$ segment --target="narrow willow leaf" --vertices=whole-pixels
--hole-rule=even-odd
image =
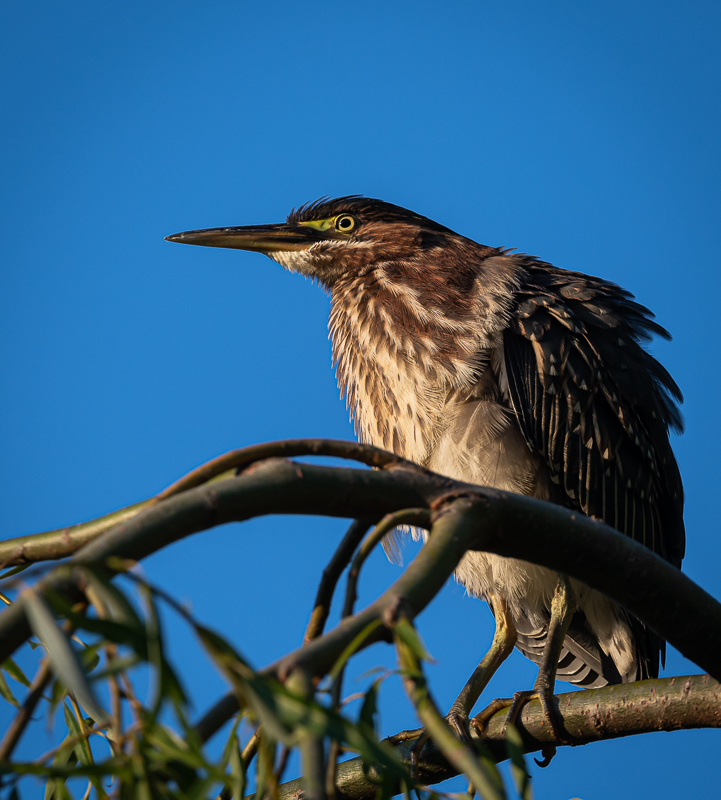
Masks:
[[[90,586],[113,620],[132,627],[139,631],[144,630],[144,625],[140,617],[130,601],[118,587],[110,581],[107,575],[103,571],[91,566],[84,566],[83,570]]]
[[[50,695],[50,703],[49,714],[54,714],[58,705],[64,700],[68,693],[64,684],[59,679],[55,679],[52,684]]]
[[[236,730],[234,730],[228,742],[228,761],[230,768],[230,778],[226,784],[230,790],[233,798],[243,798],[245,792],[246,782],[246,775],[245,766],[242,760],[240,745]]]
[[[100,681],[112,676],[129,670],[138,665],[141,661],[136,654],[126,657],[114,658],[111,664],[90,676],[91,681],[96,682]]]
[[[63,703],[64,718],[70,734],[80,739],[74,746],[75,753],[80,764],[87,766],[94,763],[93,757],[89,742],[84,736],[83,727],[69,706],[67,702]]]
[[[383,772],[381,778],[377,791],[375,795],[375,800],[390,800],[394,795],[394,786],[392,778],[387,772]]]
[[[30,681],[22,670],[12,658],[9,658],[2,664],[2,668],[16,681],[26,687],[30,687]]]
[[[13,694],[2,671],[0,671],[0,695],[9,703],[19,709],[20,704]]]
[[[522,800],[532,800],[532,796],[531,777],[529,773],[525,762],[522,738],[516,726],[511,723],[507,723],[506,732],[506,750],[511,762],[511,774],[518,793]]]
[[[494,762],[482,750],[479,755],[470,747],[455,737],[439,712],[428,690],[427,683],[422,671],[421,658],[413,637],[407,635],[409,630],[414,632],[411,623],[402,618],[394,628],[394,638],[400,667],[405,678],[406,690],[426,730],[446,759],[467,776],[475,789],[485,800],[505,800],[506,796],[501,776]],[[398,627],[403,628],[401,633],[397,632]]]
[[[380,678],[374,681],[364,696],[363,703],[359,715],[358,723],[359,727],[365,727],[366,733],[378,739],[378,717],[377,700],[379,688],[382,678]]]
[[[377,628],[383,624],[381,619],[377,619],[370,622],[363,630],[358,633],[342,652],[334,664],[327,676],[327,681],[334,682],[345,666],[348,660],[362,645],[366,640]]]
[[[50,766],[33,762],[12,762],[12,773],[44,777],[68,779],[73,778],[95,776],[104,778],[110,775],[116,775],[125,781],[130,777],[127,763],[112,760],[108,760],[88,766],[76,765],[74,757],[70,766],[54,763]],[[73,748],[70,744],[70,752],[73,753]]]
[[[132,764],[136,782],[133,788],[131,796],[140,800],[154,800],[154,794],[151,788],[149,774],[145,760],[142,756],[138,754],[132,758]]]
[[[256,760],[256,787],[255,796],[259,798],[264,798],[266,792],[272,796],[273,792],[267,792],[268,789],[272,789],[274,777],[273,772],[277,746],[276,740],[269,736],[264,728],[261,727]]]
[[[86,736],[89,725],[83,720],[79,720],[76,713],[69,707],[68,703],[64,703],[64,718],[70,734],[78,738],[77,742],[74,746],[74,752],[80,765],[87,767],[92,766],[95,762],[90,743]],[[89,778],[91,784],[95,789],[99,800],[103,800],[108,797],[103,788],[102,782],[96,775]]]
[[[140,585],[140,591],[146,604],[148,616],[146,623],[146,630],[148,654],[148,662],[154,667],[153,674],[153,686],[151,690],[152,699],[149,703],[150,712],[149,721],[152,725],[160,710],[164,697],[164,687],[161,675],[164,662],[162,636],[161,627],[156,605],[152,593],[146,585]]]
[[[404,617],[397,621],[393,628],[394,632],[404,643],[418,660],[432,663],[433,659],[427,651],[413,625]]]
[[[209,791],[218,780],[213,776],[206,776],[200,778],[190,787],[182,793],[183,800],[205,800],[205,798],[210,797]]]
[[[97,645],[84,645],[83,650],[80,651],[79,656],[83,670],[87,674],[93,671],[100,662],[99,648],[102,646],[99,644]]]
[[[30,627],[46,648],[53,670],[68,690],[72,692],[89,715],[99,724],[106,724],[109,720],[109,716],[99,705],[89,684],[86,679],[76,654],[69,640],[57,623],[52,613],[40,595],[31,590],[23,592],[22,597]]]
[[[73,768],[77,761],[74,744],[69,743],[74,738],[74,734],[69,730],[68,735],[58,749],[52,761],[52,767],[60,767]],[[65,785],[66,777],[52,777],[46,782],[45,793],[45,800],[52,800],[57,797],[60,800],[73,800]]]
[[[163,781],[177,784],[180,791],[180,796],[185,797],[192,787],[196,785],[201,774],[209,772],[201,758],[199,765],[194,764],[195,759],[193,754],[185,748],[179,738],[175,738],[173,733],[156,723],[148,734],[141,746],[148,774],[152,777],[163,776]]]
[[[147,741],[156,748],[159,752],[172,759],[174,759],[198,769],[205,769],[209,766],[204,758],[199,754],[190,749],[184,741],[171,730],[161,725],[155,725],[149,732],[147,736]]]
[[[12,577],[22,572],[32,566],[34,566],[31,563],[26,564],[18,565],[7,570],[7,571],[0,575],[0,581],[1,581],[7,578]]]

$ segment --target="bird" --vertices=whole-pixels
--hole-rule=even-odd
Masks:
[[[685,548],[682,480],[669,440],[669,431],[682,432],[681,392],[669,373],[644,347],[653,337],[671,338],[630,292],[607,280],[562,268],[512,249],[483,245],[415,212],[377,199],[353,195],[318,200],[293,209],[284,223],[187,231],[165,237],[172,242],[262,252],[289,272],[312,278],[330,295],[329,333],[341,396],[345,396],[359,438],[451,478],[546,500],[601,520],[680,568]],[[540,667],[535,687],[549,715],[549,695],[558,678],[587,689],[657,677],[666,643],[640,620],[589,586],[525,561],[479,552],[467,552],[456,569],[456,577],[469,594],[487,601],[497,621],[494,643],[451,710],[465,719],[491,676],[514,647]]]

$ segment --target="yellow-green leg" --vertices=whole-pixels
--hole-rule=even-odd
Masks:
[[[512,651],[516,643],[517,633],[507,603],[497,595],[492,602],[492,610],[494,614],[496,625],[493,641],[489,650],[483,658],[452,705],[446,718],[461,740],[468,740],[467,724],[470,712],[493,675],[499,667]],[[416,769],[419,756],[429,737],[422,728],[417,731],[404,731],[404,740],[410,738],[417,734],[418,738],[410,752],[412,769]]]
[[[504,708],[509,708],[507,721],[514,723],[522,706],[531,699],[538,698],[541,703],[545,716],[557,740],[563,742],[567,741],[559,715],[553,704],[553,698],[557,668],[565,637],[576,606],[575,595],[567,576],[559,573],[556,587],[551,605],[551,614],[548,633],[537,677],[532,690],[516,692],[511,699],[496,699],[473,719],[470,723],[480,730],[484,729],[489,719],[498,711]]]
[[[496,595],[492,602],[492,609],[494,614],[496,625],[493,641],[491,647],[474,671],[472,675],[452,705],[448,715],[448,720],[461,735],[465,735],[465,728],[470,712],[488,683],[499,667],[503,663],[513,650],[518,636],[506,601]]]

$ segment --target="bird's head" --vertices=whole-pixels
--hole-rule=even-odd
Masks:
[[[292,211],[285,222],[277,224],[195,230],[166,236],[167,241],[261,252],[291,271],[313,278],[330,287],[342,276],[359,274],[377,264],[385,262],[414,262],[436,248],[447,248],[451,241],[464,239],[457,234],[433,221],[401,207],[378,200],[359,196],[348,196],[335,199],[324,199],[304,205]]]

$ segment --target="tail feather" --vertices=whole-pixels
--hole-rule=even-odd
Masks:
[[[601,649],[596,639],[589,630],[583,612],[576,612],[569,627],[559,659],[557,678],[585,688],[600,688],[609,684],[617,684],[637,680],[637,674],[621,675],[613,660]],[[523,618],[515,621],[517,632],[517,649],[534,663],[540,665],[547,638],[548,626],[535,627]]]

